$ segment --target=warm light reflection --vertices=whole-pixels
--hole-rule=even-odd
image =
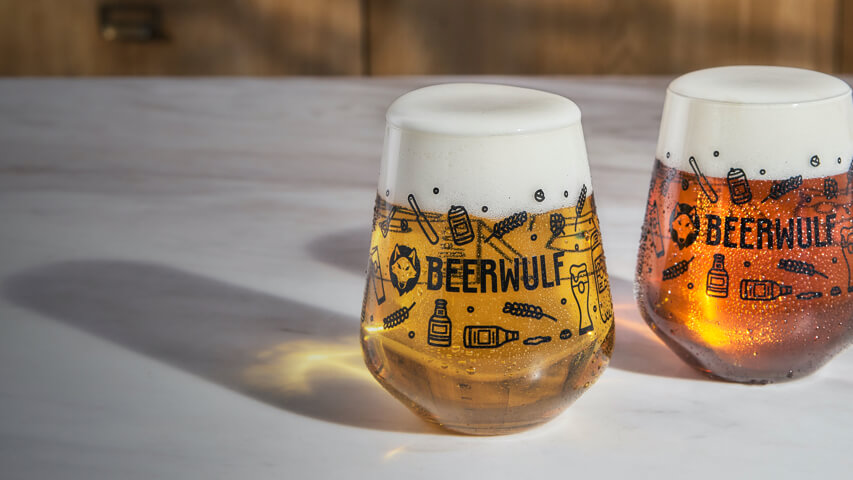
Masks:
[[[373,379],[363,362],[361,348],[356,337],[347,337],[335,342],[320,341],[309,339],[286,342],[261,352],[257,356],[257,363],[249,367],[244,373],[246,380],[251,384],[283,391],[289,394],[312,394],[312,382],[318,381],[360,380],[373,383]]]
[[[387,451],[383,457],[383,460],[386,462],[390,461],[392,458],[406,450],[406,446],[400,446]]]

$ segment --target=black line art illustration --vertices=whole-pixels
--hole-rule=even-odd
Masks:
[[[560,334],[560,338],[563,340],[567,340],[571,338],[572,337],[572,333],[570,329],[563,329]]]
[[[587,196],[587,187],[584,183],[581,189],[579,195],[575,208],[575,227],[576,229],[578,219],[581,217],[585,204]]]
[[[837,296],[841,294],[841,288],[837,286],[833,286],[830,291],[830,295],[833,296]]]
[[[550,227],[552,235],[546,243],[546,248],[553,250],[569,252],[583,252],[590,249],[591,245],[587,240],[591,232],[597,231],[596,217],[591,210],[585,213],[579,218],[575,218],[567,217],[558,212],[552,213],[550,221]]]
[[[397,206],[392,206],[392,207],[385,219],[379,223],[380,230],[384,238],[385,236],[386,238],[389,232],[406,233],[410,232],[411,230],[406,219],[395,219],[394,216],[399,211]]]
[[[527,219],[527,211],[522,211],[509,216],[498,222],[494,226],[491,234],[485,240],[487,242],[493,238],[502,239],[507,234],[524,224]]]
[[[814,167],[818,167],[820,164],[820,160],[818,155],[813,155],[810,159],[810,165]]]
[[[689,159],[689,163],[691,167],[698,179],[697,182],[708,200],[712,203],[717,203],[719,198],[717,192],[713,188],[701,170],[695,157],[691,156]]]
[[[474,238],[474,232],[467,210],[462,206],[453,205],[448,212],[448,222],[453,242],[455,245],[460,246],[470,243]]]
[[[505,329],[499,326],[465,326],[463,333],[463,343],[465,347],[470,349],[479,348],[497,348],[505,344],[519,339],[519,332]]]
[[[413,194],[408,194],[408,202],[415,214],[418,224],[429,242],[434,245],[440,240],[434,228],[424,213],[421,211]]]
[[[743,279],[740,284],[740,298],[744,300],[765,301],[773,300],[781,296],[787,295],[792,292],[792,287],[780,284],[773,280]]]
[[[420,263],[416,249],[405,245],[397,244],[392,253],[389,260],[389,265],[390,277],[392,284],[398,291],[400,295],[411,291],[417,283],[420,273]]]
[[[593,274],[596,288],[598,303],[598,312],[601,319],[602,323],[606,323],[614,317],[613,306],[609,280],[607,273],[604,254],[600,233],[597,229],[592,232],[591,242],[592,244],[591,250]]]
[[[579,325],[578,334],[583,335],[594,330],[594,325],[589,310],[589,287],[590,283],[586,264],[575,264],[570,266],[570,276],[572,293],[579,311]]]
[[[670,236],[673,242],[682,250],[692,245],[698,236],[699,228],[699,216],[696,210],[695,206],[683,203],[678,203],[671,215],[670,222]]]
[[[491,228],[482,220],[475,219],[477,233],[475,236],[477,240],[476,257],[481,257],[484,244],[492,248],[505,259],[510,260],[515,258],[522,257],[522,254],[515,249],[512,245],[502,238],[493,237]]]
[[[662,281],[670,280],[676,278],[685,273],[688,269],[690,264],[696,256],[691,256],[689,259],[677,261],[672,265],[664,269],[662,273]]]
[[[788,193],[797,189],[802,185],[802,175],[799,175],[774,183],[767,197],[764,198],[761,203],[764,203],[769,200],[777,200]]]
[[[543,202],[545,199],[545,195],[543,190],[542,189],[538,189],[534,194],[534,199],[538,202]]]
[[[796,295],[796,298],[802,300],[810,300],[822,297],[822,292],[816,291],[806,291],[808,292],[803,292]]]
[[[385,300],[385,293],[380,258],[377,245],[371,248],[370,257],[370,269],[368,275],[373,285],[374,293],[377,301],[377,305],[381,305]]]
[[[746,203],[752,200],[752,194],[749,183],[744,170],[737,168],[731,168],[727,175],[727,182],[732,203],[739,205]]]
[[[523,340],[523,345],[537,345],[550,342],[552,338],[549,336],[536,336],[530,337]]]
[[[667,168],[665,174],[662,168],[656,168],[656,174],[652,181],[655,181],[655,177],[660,178],[659,191],[661,197],[666,198],[667,190],[668,186],[675,180],[678,171],[675,169]]]
[[[383,318],[383,329],[389,329],[395,327],[401,324],[407,320],[409,316],[411,309],[415,306],[416,302],[414,302],[408,307],[404,306]]]
[[[706,295],[718,298],[728,298],[729,275],[725,268],[725,256],[722,254],[714,254],[712,266],[707,273],[706,290]]]
[[[832,178],[825,178],[823,186],[823,193],[825,197],[829,200],[835,199],[838,195],[838,184],[836,180]]]
[[[848,284],[847,291],[848,293],[853,292],[853,227],[845,226],[840,229],[842,251],[848,271]]]
[[[780,259],[777,268],[788,272],[806,275],[810,277],[816,275],[818,275],[828,279],[829,277],[816,269],[814,265],[806,262],[792,259]]]
[[[564,234],[565,226],[565,218],[562,214],[558,213],[552,213],[550,216],[550,231],[554,237]]]
[[[544,317],[556,322],[559,321],[554,317],[544,313],[541,307],[532,304],[512,302],[506,302],[502,310],[503,313],[518,317],[525,317],[529,318],[540,319]]]
[[[655,200],[649,210],[649,220],[648,224],[650,229],[649,234],[651,237],[655,251],[656,256],[659,258],[664,255],[663,237],[661,232],[660,221],[660,217],[656,201]]]
[[[443,299],[435,299],[434,314],[430,317],[428,325],[428,344],[432,346],[441,347],[451,347],[452,339],[451,335],[452,331],[452,323],[446,312],[447,301]]]

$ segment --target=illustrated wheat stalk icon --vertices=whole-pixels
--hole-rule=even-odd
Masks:
[[[527,219],[527,211],[522,211],[505,218],[494,225],[493,232],[484,241],[488,241],[492,238],[502,239],[502,237],[525,223]]]
[[[503,313],[519,317],[524,317],[538,319],[545,317],[557,322],[558,320],[554,317],[544,313],[541,307],[532,304],[512,302],[506,302],[503,308]]]

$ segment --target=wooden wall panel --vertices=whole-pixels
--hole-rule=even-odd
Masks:
[[[800,66],[827,71],[836,71],[839,0],[655,0],[643,1],[597,0],[479,0],[457,1],[418,0],[369,0],[369,20],[370,72],[374,74],[405,74],[498,73],[502,74],[615,73],[633,74],[676,73],[719,64],[760,63]]]
[[[125,0],[0,0],[0,75],[194,75],[363,74],[363,25],[361,0]],[[109,43],[100,36],[97,18],[97,6],[102,3],[123,3],[161,5],[167,40],[151,43]]]

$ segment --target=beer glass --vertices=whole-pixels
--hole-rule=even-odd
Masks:
[[[652,330],[687,363],[710,376],[730,381],[761,384],[797,378],[812,373],[849,343],[853,332],[853,219],[853,186],[850,88],[838,78],[806,70],[776,67],[740,66],[695,71],[672,81],[667,91],[636,271],[636,295],[641,312]]]
[[[397,99],[389,109],[373,222],[361,323],[364,361],[377,380],[393,395],[422,417],[457,432],[484,435],[508,433],[540,424],[560,413],[592,384],[607,366],[613,346],[613,310],[578,107],[568,99],[553,94],[510,86],[479,84],[447,84],[418,89]]]

